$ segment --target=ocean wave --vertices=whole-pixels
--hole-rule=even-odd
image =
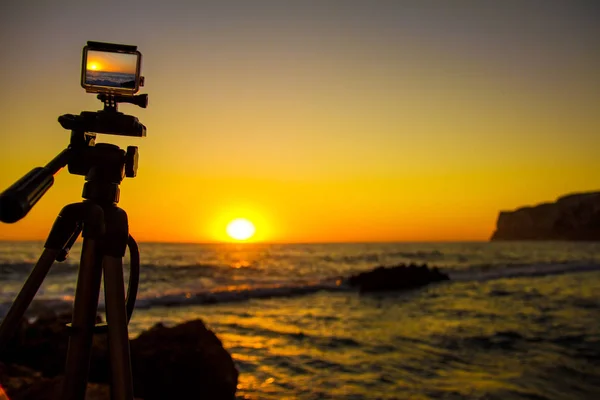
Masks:
[[[569,262],[567,263],[545,263],[519,264],[500,266],[483,266],[473,267],[467,270],[457,271],[448,270],[443,272],[448,273],[451,281],[484,281],[508,278],[541,276],[594,271],[600,270],[600,264],[594,263]]]
[[[280,338],[285,337],[290,340],[298,342],[309,342],[318,347],[330,349],[353,347],[360,347],[364,344],[351,337],[335,336],[326,336],[316,335],[301,331],[289,332],[270,328],[262,326],[241,324],[232,322],[221,324],[226,328],[244,334],[257,335],[276,338]]]
[[[193,293],[188,291],[150,296],[137,296],[135,309],[149,309],[155,307],[172,307],[240,302],[255,299],[260,299],[286,297],[293,297],[315,293],[321,291],[349,291],[353,290],[344,285],[340,285],[336,282],[320,282],[322,283],[246,288],[218,289],[217,290]],[[57,298],[36,300],[28,310],[28,315],[32,317],[48,309],[58,312],[68,311],[72,306],[72,298],[64,299]],[[3,317],[11,306],[10,302],[0,303],[0,317]],[[104,311],[104,305],[102,299],[98,307],[99,311]]]
[[[233,267],[228,265],[212,264],[192,264],[180,265],[158,264],[142,264],[140,267],[140,274],[159,276],[164,275],[185,275],[189,274],[189,277],[200,276],[211,276],[218,271],[230,271]],[[16,263],[4,263],[0,264],[0,281],[28,276],[34,267],[34,263],[18,262]],[[78,273],[79,263],[66,261],[67,262],[54,263],[49,272],[50,276],[64,276]],[[129,268],[128,263],[124,263],[124,269],[126,273]],[[255,267],[250,266],[242,268],[245,270],[251,270]]]
[[[73,304],[71,300],[64,298],[47,298],[45,299],[35,299],[29,306],[25,313],[25,317],[29,318],[33,318],[50,313],[61,314],[71,312]],[[11,302],[0,302],[0,323],[8,312],[13,303]]]
[[[353,255],[355,256],[345,255],[336,256],[328,255],[322,256],[321,259],[322,260],[329,263],[339,264],[337,263],[350,264],[354,264],[366,262],[378,262],[381,255],[376,253],[367,253],[369,254]]]
[[[160,293],[154,294],[150,292],[139,295],[136,301],[136,309],[149,309],[155,307],[172,307],[240,302],[257,299],[293,297],[311,294],[323,291],[332,292],[351,292],[358,291],[337,278],[323,281],[294,283],[287,284],[283,283],[267,286],[255,286],[241,285],[196,292],[192,289],[182,290],[178,292]],[[600,264],[586,263],[566,263],[562,264],[538,264],[505,266],[500,268],[492,268],[482,267],[464,271],[446,271],[450,276],[451,280],[445,283],[450,284],[454,281],[485,281],[509,278],[542,276],[595,271],[600,271]],[[28,310],[29,315],[34,314],[45,308],[60,312],[68,311],[72,306],[72,298],[62,298],[42,299],[33,301],[35,305]],[[189,266],[172,267],[175,269],[182,268],[214,269],[223,267],[211,265],[193,265]],[[11,303],[5,302],[0,304],[0,317],[5,315]],[[146,268],[155,268],[164,272],[165,266],[146,266]],[[99,311],[103,310],[102,301],[99,306]],[[499,297],[505,293],[496,293]],[[17,265],[10,266],[18,269]]]
[[[4,277],[10,277],[22,275],[28,275],[31,271],[33,267],[34,263],[21,262],[16,263],[8,263],[0,264],[0,279]]]
[[[335,282],[329,283],[323,282],[323,283],[291,285],[285,286],[264,287],[223,290],[219,290],[194,293],[186,292],[164,296],[148,297],[139,299],[136,303],[136,307],[143,308],[149,308],[157,306],[170,306],[193,305],[227,303],[245,301],[255,299],[260,299],[282,297],[292,297],[315,293],[321,291],[350,291],[351,289],[343,285],[339,285]]]
[[[427,260],[436,259],[440,259],[444,257],[444,253],[437,250],[433,250],[431,251],[420,251],[410,252],[402,251],[396,252],[386,253],[386,256],[391,257],[400,257],[412,259],[420,259]]]
[[[482,350],[486,351],[493,350],[514,350],[520,346],[530,346],[539,343],[548,343],[553,345],[562,347],[574,356],[585,358],[589,358],[600,359],[600,341],[594,335],[584,334],[578,334],[574,335],[566,334],[557,334],[547,333],[542,336],[534,333],[528,333],[524,334],[513,330],[501,330],[485,335],[476,335],[458,336],[440,335],[436,337],[444,348],[454,351],[465,349],[469,351],[478,350]]]
[[[327,255],[320,258],[325,262],[351,264],[350,265],[368,262],[380,262],[383,260],[395,259],[399,258],[404,259],[426,261],[439,260],[444,258],[444,253],[436,250],[430,251],[405,251],[383,252],[377,252],[354,255],[342,255],[338,256],[332,255]]]

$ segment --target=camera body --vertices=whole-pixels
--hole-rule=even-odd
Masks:
[[[88,41],[86,46],[83,48],[81,82],[82,87],[89,93],[98,93],[111,94],[123,96],[132,96],[139,91],[144,82],[144,78],[140,75],[141,71],[141,64],[142,56],[135,46],[100,42]]]
[[[142,108],[146,108],[148,103],[148,94],[136,95],[140,88],[144,83],[144,79],[141,75],[141,53],[137,50],[137,46],[100,42],[88,41],[83,50],[81,76],[81,86],[89,93],[98,93],[97,98],[103,102],[105,109],[95,112],[83,112],[78,116],[67,114],[60,117],[59,121],[64,128],[84,132],[140,137],[146,136],[146,127],[135,117],[117,111],[118,103],[128,103],[136,105]]]

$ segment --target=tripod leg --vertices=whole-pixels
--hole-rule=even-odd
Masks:
[[[4,319],[0,327],[0,352],[14,334],[23,316],[40,287],[60,250],[46,248],[40,257]]]
[[[123,275],[122,258],[106,255],[103,264],[106,311],[106,316],[108,328],[108,341],[111,365],[112,383],[111,389],[112,393],[112,400],[133,400],[133,389],[128,332],[127,325],[127,315],[125,303],[125,296]]]
[[[72,324],[72,331],[69,341],[66,360],[65,374],[62,399],[69,400],[83,400],[86,392],[93,337],[102,273],[102,252],[97,249],[96,240],[84,237],[81,259],[73,309]]]

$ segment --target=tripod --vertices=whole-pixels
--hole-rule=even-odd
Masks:
[[[82,202],[67,205],[60,212],[46,240],[43,252],[0,326],[0,351],[14,335],[23,316],[54,262],[65,260],[71,248],[81,233],[83,241],[71,323],[67,325],[69,339],[61,399],[81,400],[85,398],[94,333],[107,332],[111,373],[111,398],[117,400],[133,400],[133,390],[130,353],[127,325],[134,309],[139,279],[139,252],[136,242],[129,233],[127,213],[117,206],[120,193],[119,186],[124,177],[136,177],[138,156],[137,147],[129,146],[126,152],[115,145],[95,143],[95,132],[89,124],[105,123],[116,110],[78,115],[63,115],[58,119],[65,129],[71,129],[71,144],[44,167],[35,168],[0,195],[0,221],[13,222],[23,217],[52,185],[54,174],[67,165],[70,173],[85,176]],[[104,274],[106,325],[95,326],[102,275]],[[127,298],[124,290],[123,260],[128,246],[130,253],[130,274]]]

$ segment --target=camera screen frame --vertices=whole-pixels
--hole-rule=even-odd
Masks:
[[[142,54],[138,51],[136,46],[122,45],[109,43],[93,42],[89,42],[83,49],[81,76],[81,86],[89,93],[101,93],[117,95],[133,96],[138,92],[143,83],[143,77],[141,77],[141,66]],[[127,54],[136,56],[136,63],[135,82],[134,87],[125,87],[101,85],[88,83],[86,82],[87,74],[87,68],[88,52],[91,51],[108,53]]]

